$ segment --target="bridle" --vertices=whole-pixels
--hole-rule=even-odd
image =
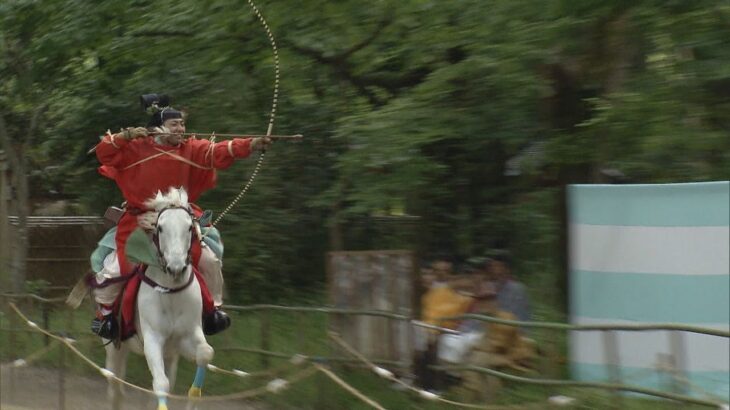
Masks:
[[[194,232],[195,218],[192,211],[189,207],[177,206],[171,206],[164,208],[158,212],[157,219],[155,223],[155,229],[152,235],[152,239],[155,246],[159,261],[160,266],[165,273],[172,275],[168,267],[168,264],[162,251],[160,248],[159,238],[162,228],[159,223],[159,219],[164,212],[169,210],[178,209],[184,210],[190,217],[192,222],[189,231],[190,239],[186,257],[185,267],[182,269],[186,269],[192,264],[192,249],[194,237],[193,238]]]

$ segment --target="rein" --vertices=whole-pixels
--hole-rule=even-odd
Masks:
[[[192,261],[192,252],[193,240],[196,239],[193,235],[193,227],[196,223],[196,220],[192,211],[190,208],[177,206],[170,206],[158,211],[157,220],[155,224],[155,229],[152,238],[154,244],[159,258],[160,266],[163,270],[167,271],[167,262],[160,248],[159,241],[159,218],[165,211],[173,209],[181,209],[187,212],[191,219],[193,224],[191,227],[191,240],[187,251],[186,264],[190,265]]]
[[[186,211],[191,218],[193,225],[190,232],[191,237],[189,246],[187,251],[186,264],[185,269],[191,269],[188,281],[182,286],[175,288],[170,288],[159,284],[145,274],[148,267],[146,265],[141,269],[136,269],[135,273],[140,276],[141,280],[159,293],[168,294],[180,292],[191,285],[195,277],[194,269],[191,265],[192,259],[192,246],[195,239],[193,231],[193,227],[196,222],[194,215],[191,209],[187,207],[175,206],[169,206],[159,211],[157,217],[156,228],[153,234],[153,242],[156,248],[162,270],[168,272],[167,263],[159,246],[159,218],[166,210],[180,209]]]
[[[141,264],[136,266],[133,272],[129,274],[107,279],[99,285],[94,279],[94,275],[90,274],[87,277],[87,283],[90,288],[99,289],[107,287],[114,284],[125,283],[135,276],[140,276],[141,280],[158,292],[167,294],[180,292],[190,286],[194,279],[195,275],[194,271],[190,273],[190,277],[184,285],[176,288],[170,288],[160,285],[145,274],[147,266]]]
[[[160,293],[169,294],[180,292],[190,286],[195,278],[195,274],[191,266],[191,270],[189,280],[183,285],[179,287],[175,288],[170,288],[160,285],[149,277],[145,275],[146,265],[145,268],[138,271],[138,275],[140,276],[142,281],[151,287],[156,291]]]

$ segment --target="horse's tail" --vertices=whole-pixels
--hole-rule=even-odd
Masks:
[[[74,309],[78,308],[81,304],[86,295],[90,293],[90,288],[88,282],[88,274],[84,274],[75,285],[71,291],[66,299],[65,303],[70,307]]]

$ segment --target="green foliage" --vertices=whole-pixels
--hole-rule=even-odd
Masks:
[[[303,2],[264,2],[259,4],[279,45],[282,73],[275,133],[304,133],[304,143],[279,143],[271,150],[251,191],[220,227],[227,246],[225,266],[229,287],[238,301],[291,297],[291,289],[310,289],[324,280],[324,255],[338,230],[346,249],[397,247],[416,249],[425,258],[444,253],[464,258],[498,247],[509,247],[518,257],[519,275],[561,271],[561,185],[579,182],[608,182],[605,170],[618,170],[631,182],[674,182],[727,179],[730,160],[728,109],[730,105],[730,52],[726,46],[729,6],[719,1],[575,1],[501,0],[365,2],[320,0]],[[32,196],[72,199],[83,212],[96,213],[121,199],[115,186],[95,173],[96,158],[85,153],[106,129],[143,124],[147,119],[136,104],[137,95],[151,91],[172,94],[174,104],[189,111],[189,129],[264,134],[268,122],[274,76],[272,55],[267,37],[247,5],[227,0],[97,1],[17,0],[0,2],[0,109],[14,143],[25,143],[32,168]],[[204,206],[219,212],[237,193],[253,168],[253,158],[220,173],[219,187],[201,199]],[[23,132],[35,114],[41,126],[31,139]],[[382,223],[388,216],[405,222]]]

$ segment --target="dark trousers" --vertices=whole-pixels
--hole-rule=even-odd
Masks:
[[[438,345],[436,341],[432,342],[429,342],[426,350],[422,352],[416,352],[416,356],[414,359],[414,370],[416,378],[416,384],[425,390],[437,390],[443,388],[443,372],[434,369],[430,367],[437,364],[437,360]]]

